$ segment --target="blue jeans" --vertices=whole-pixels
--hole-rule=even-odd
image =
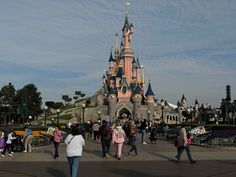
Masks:
[[[106,157],[106,154],[109,154],[110,148],[110,138],[103,137],[105,138],[101,138],[101,142],[102,146],[103,157]]]
[[[53,142],[55,150],[54,158],[59,157],[58,151],[59,143],[54,141]]]
[[[70,169],[70,171],[71,177],[77,177],[78,169],[81,156],[73,156],[71,157],[67,157],[69,163]]]
[[[176,156],[177,159],[179,160],[180,159],[182,154],[184,150],[186,150],[189,161],[193,161],[191,154],[189,145],[188,144],[185,146],[181,146],[181,147],[177,149],[178,153]]]

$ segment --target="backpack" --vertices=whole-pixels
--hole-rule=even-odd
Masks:
[[[116,132],[115,133],[115,142],[118,143],[123,143],[124,142],[124,138],[122,132],[123,131],[118,131]]]

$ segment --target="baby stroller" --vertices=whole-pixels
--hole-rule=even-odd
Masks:
[[[24,151],[24,145],[21,139],[23,138],[19,135],[16,135],[16,137],[12,142],[12,151],[15,152],[20,152]]]

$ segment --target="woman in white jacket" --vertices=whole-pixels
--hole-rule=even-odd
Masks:
[[[78,170],[80,159],[82,155],[83,146],[85,145],[85,141],[81,133],[77,127],[78,126],[72,126],[71,129],[71,134],[69,134],[65,140],[66,146],[67,144],[67,148],[66,150],[68,162],[70,167],[70,171],[71,177],[77,177]]]

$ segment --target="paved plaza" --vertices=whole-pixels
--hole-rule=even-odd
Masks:
[[[80,165],[78,177],[185,177],[189,176],[198,177],[231,177],[236,176],[236,150],[233,148],[214,148],[195,146],[191,146],[192,156],[198,162],[195,164],[190,164],[185,153],[183,154],[181,162],[176,162],[173,158],[176,154],[176,149],[171,142],[159,140],[157,144],[150,144],[144,145],[138,143],[139,157],[131,156],[124,156],[121,161],[116,160],[114,157],[113,145],[111,145],[111,157],[108,159],[102,159],[101,146],[99,142],[90,142],[86,143]],[[60,153],[60,157],[57,160],[53,159],[53,147],[52,145],[35,149],[30,153],[17,153],[12,157],[7,156],[0,158],[0,177],[14,176],[21,177],[69,177],[69,169],[65,153],[65,145],[61,144],[59,149]],[[124,150],[124,155],[131,146],[125,145]]]

